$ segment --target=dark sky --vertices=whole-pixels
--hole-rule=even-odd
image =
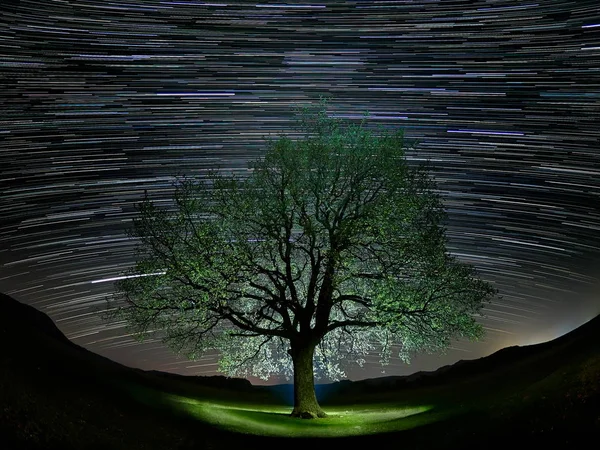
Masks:
[[[157,340],[138,345],[121,325],[104,323],[99,315],[116,278],[133,263],[132,246],[125,234],[145,189],[157,200],[168,196],[173,174],[201,175],[214,166],[239,169],[265,152],[264,137],[291,131],[292,107],[317,101],[320,95],[332,96],[331,113],[341,117],[360,118],[368,110],[370,123],[405,128],[407,135],[420,141],[413,159],[430,159],[449,212],[450,252],[477,267],[482,277],[496,285],[502,297],[485,307],[486,340],[479,343],[456,342],[446,356],[419,356],[408,367],[396,360],[384,370],[386,375],[405,374],[491,353],[505,346],[529,344],[555,338],[600,313],[600,4],[598,0],[464,1],[314,1],[265,2],[193,1],[24,0],[0,3],[0,290],[47,313],[73,342],[127,365],[188,374],[214,375],[217,361],[210,355],[194,362],[175,357]],[[381,376],[376,355],[361,369],[347,367],[352,379]]]

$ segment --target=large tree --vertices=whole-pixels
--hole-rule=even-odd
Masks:
[[[473,268],[447,253],[443,203],[427,170],[407,162],[402,131],[369,130],[365,122],[350,123],[328,116],[326,103],[304,109],[300,119],[302,133],[269,141],[265,157],[250,164],[247,173],[229,176],[215,170],[204,177],[184,177],[176,181],[173,201],[160,207],[147,196],[140,204],[131,234],[138,240],[137,263],[116,286],[117,313],[140,337],[151,331],[160,331],[167,344],[194,357],[208,350],[220,350],[220,371],[230,375],[267,377],[275,372],[294,377],[294,416],[311,418],[324,416],[314,392],[314,373],[334,379],[344,375],[340,363],[352,358],[360,363],[368,352],[378,351],[384,364],[393,351],[406,360],[414,351],[433,351],[446,348],[454,337],[478,338],[483,330],[474,317],[496,291],[491,285],[477,277]]]

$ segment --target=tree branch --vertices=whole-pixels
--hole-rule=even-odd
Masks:
[[[353,320],[346,320],[342,321],[334,320],[329,323],[326,330],[329,332],[337,328],[344,327],[352,326],[361,327],[372,327],[380,325],[375,321]]]

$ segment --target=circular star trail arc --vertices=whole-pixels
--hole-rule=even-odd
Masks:
[[[168,199],[172,177],[178,173],[199,175],[214,167],[237,170],[263,154],[265,137],[292,132],[292,107],[316,101],[321,95],[332,96],[331,114],[358,120],[368,111],[369,123],[402,128],[419,143],[409,158],[429,162],[447,206],[450,252],[479,268],[480,275],[496,284],[502,296],[485,309],[486,340],[476,344],[457,342],[446,356],[418,356],[411,367],[395,362],[386,368],[386,374],[404,374],[490,353],[502,347],[550,339],[573,328],[600,312],[600,9],[597,1],[382,1],[268,2],[72,1],[22,1],[0,6],[0,93],[4,110],[0,122],[0,290],[49,314],[72,341],[128,365],[191,374],[215,374],[215,354],[191,362],[175,357],[156,340],[135,343],[121,323],[104,323],[99,315],[114,280],[133,263],[133,246],[125,234],[145,189],[156,199]],[[373,357],[363,369],[348,369],[352,378],[376,377],[381,371]]]

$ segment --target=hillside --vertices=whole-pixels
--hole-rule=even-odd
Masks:
[[[219,396],[227,393],[240,384],[221,376],[207,381],[208,387],[204,387],[201,379],[187,382],[181,377],[175,380],[140,370],[127,367],[89,351],[69,341],[47,315],[4,294],[0,295],[0,446],[3,450],[15,448],[65,449],[96,448],[118,449],[177,448],[199,439],[203,442],[211,436],[204,433],[194,436],[177,421],[159,412],[140,408],[125,393],[127,387],[133,385],[190,395]],[[195,423],[196,430],[208,428]]]
[[[555,370],[574,360],[600,354],[600,315],[573,330],[553,340],[537,344],[525,346],[515,346],[504,348],[488,356],[472,360],[461,360],[451,365],[444,366],[434,371],[422,371],[406,376],[391,376],[362,380],[353,382],[343,381],[330,384],[327,388],[339,394],[353,392],[374,392],[439,385],[459,380],[468,381],[473,378],[489,375],[496,376],[526,369],[529,364],[539,366],[541,362],[548,370]]]
[[[265,438],[227,433],[171,410],[154,408],[143,392],[174,393],[192,398],[241,399],[258,404],[274,401],[272,394],[290,387],[258,388],[243,380],[234,380],[223,377],[190,377],[128,368],[73,344],[61,333],[48,316],[5,295],[0,293],[0,449],[170,449],[231,448],[242,445],[247,450],[266,447],[307,448],[330,448],[332,440]],[[411,403],[433,402],[456,412],[454,418],[396,433],[393,437],[414,448],[477,448],[483,439],[487,448],[502,448],[514,442],[551,448],[567,448],[591,435],[600,436],[600,316],[561,337],[546,343],[523,347],[509,347],[479,360],[463,361],[428,373],[424,372],[405,377],[391,377],[333,384],[321,387],[326,405],[343,404],[358,405],[362,402],[381,402],[382,408],[390,402]],[[392,435],[353,437],[351,442],[366,445],[385,445]],[[350,444],[349,438],[336,438],[337,446]],[[131,392],[142,393],[132,397]]]

